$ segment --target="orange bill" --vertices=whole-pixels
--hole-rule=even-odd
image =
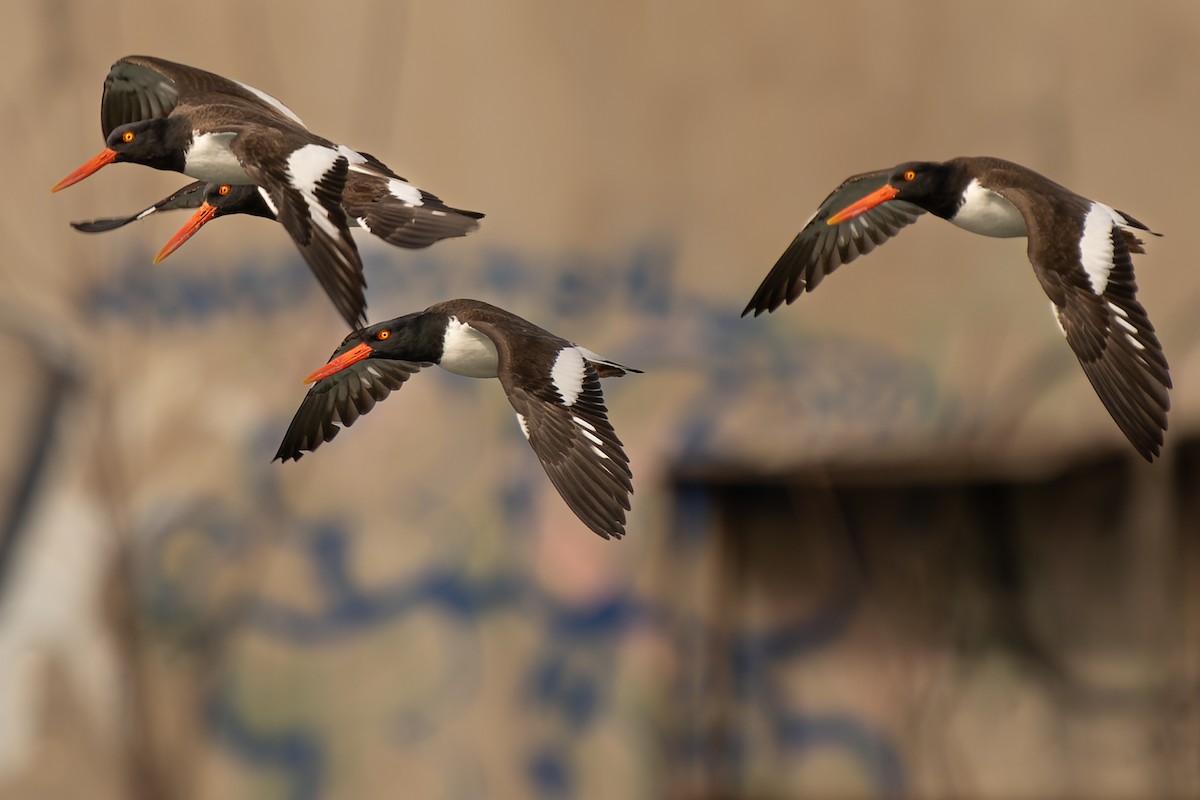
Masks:
[[[186,224],[177,231],[156,256],[153,263],[158,264],[182,245],[205,224],[215,217],[218,208],[205,202],[200,207]]]
[[[302,381],[306,384],[315,382],[328,377],[354,364],[371,356],[374,351],[367,343],[361,343],[331,360],[326,365],[311,374]]]
[[[827,225],[836,225],[856,217],[896,197],[899,191],[890,185],[885,185],[831,216],[827,220]]]
[[[111,149],[106,149],[99,154],[61,180],[51,189],[52,193],[72,185],[80,181],[116,160],[118,153]]]

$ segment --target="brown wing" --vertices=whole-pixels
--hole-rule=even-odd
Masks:
[[[342,199],[342,204],[348,216],[357,221],[365,230],[391,244],[410,249],[422,248],[446,238],[463,236],[480,227],[478,221],[483,215],[477,212],[465,211],[447,206],[437,197],[414,186],[396,176],[375,175],[351,167]]]
[[[1142,456],[1151,461],[1159,454],[1167,421],[1171,383],[1167,361],[1144,307],[1138,301],[1130,247],[1129,217],[1112,218],[1112,210],[1079,197],[1078,209],[1062,198],[1007,189],[1003,194],[1023,212],[1029,231],[1029,259],[1042,286],[1052,302],[1056,318],[1095,391],[1115,422]],[[1107,224],[1085,249],[1080,222],[1081,213],[1092,223],[1099,218]],[[1140,241],[1133,237],[1139,253]],[[1102,288],[1093,284],[1102,280]]]
[[[323,443],[333,439],[342,427],[348,427],[406,381],[413,374],[430,364],[426,362],[414,362],[374,358],[368,358],[314,384],[306,395],[287,430],[274,460],[299,460],[305,451],[314,451]],[[356,343],[352,342],[335,351],[334,357]]]
[[[257,146],[258,137],[287,135],[279,130],[258,131],[241,133],[231,141],[231,148],[251,178],[269,193],[279,221],[287,231],[338,311],[353,330],[366,325],[365,281],[360,257],[349,232],[347,218],[341,204],[348,168],[348,160],[332,145],[296,141],[296,147],[284,149],[291,154],[285,159],[255,160],[251,154],[265,149]],[[297,154],[303,148],[306,158],[297,160]]]
[[[203,202],[207,184],[202,181],[197,181],[185,186],[163,199],[134,214],[122,217],[104,218],[86,221],[70,222],[72,227],[82,232],[92,233],[109,231],[139,220],[158,212],[167,210],[199,208]]]
[[[609,421],[596,369],[582,350],[566,341],[543,332],[515,334],[508,328],[503,335],[491,325],[473,320],[471,325],[490,337],[497,346],[500,380],[533,449],[553,485],[579,519],[600,536],[620,538],[625,534],[625,512],[630,509],[629,496],[632,492],[632,474],[622,444]],[[556,372],[555,367],[561,355],[572,369]],[[563,380],[571,384],[564,393],[559,387]]]
[[[102,132],[106,139],[113,129],[122,125],[147,119],[167,116],[179,103],[202,103],[215,98],[235,101],[286,124],[305,127],[299,117],[275,98],[248,85],[205,71],[162,59],[146,56],[127,56],[114,63],[105,80],[102,98],[101,114]]]
[[[840,266],[868,253],[898,233],[900,229],[916,221],[923,212],[919,207],[903,201],[886,202],[855,218],[836,225],[827,225],[828,218],[886,184],[889,171],[881,170],[853,176],[845,181],[824,200],[767,275],[744,310],[742,316],[752,312],[756,315],[774,310],[784,303],[791,303],[805,291],[812,291],[824,277]]]

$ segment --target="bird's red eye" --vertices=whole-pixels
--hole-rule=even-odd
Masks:
[[[911,181],[915,179],[916,175],[915,171],[910,169],[904,173],[904,177],[905,181]]]
[[[134,132],[130,131],[127,131],[122,134],[122,140],[127,143],[134,141],[135,136]]]
[[[218,194],[223,196],[228,195],[231,189],[230,184],[223,184],[218,187]]]
[[[377,335],[377,339],[384,340],[388,339],[390,335],[390,331],[385,329],[378,332]]]

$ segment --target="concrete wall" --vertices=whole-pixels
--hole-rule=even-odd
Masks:
[[[1195,3],[817,4],[350,2],[155,4],[14,3],[1,30],[0,126],[9,183],[0,197],[0,347],[9,390],[0,396],[0,512],[0,797],[412,797],[1187,796],[1199,792],[1196,702],[1194,441],[1200,417],[1200,248],[1191,237],[1200,13]],[[97,237],[74,233],[66,221],[133,211],[183,185],[184,177],[119,164],[58,195],[48,187],[99,149],[98,96],[109,64],[127,53],[148,53],[211,69],[275,94],[324,136],[367,150],[451,204],[488,213],[477,234],[412,253],[360,238],[374,321],[463,295],[490,301],[646,373],[605,383],[610,415],[632,458],[636,490],[627,540],[604,543],[579,524],[548,484],[497,384],[426,372],[317,454],[286,466],[269,462],[304,389],[300,383],[346,332],[280,227],[259,219],[220,220],[158,267],[149,261],[183,219],[154,219]],[[738,319],[742,306],[816,204],[848,174],[909,159],[991,153],[1026,164],[1163,232],[1137,260],[1140,295],[1163,340],[1175,381],[1168,445],[1158,464],[1136,463],[1054,327],[1019,240],[983,240],[928,219],[770,318]],[[764,486],[791,487],[793,506]]]

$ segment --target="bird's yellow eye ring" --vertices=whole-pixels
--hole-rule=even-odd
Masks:
[[[217,192],[220,195],[225,196],[229,194],[231,189],[230,184],[223,184],[218,187]]]
[[[915,171],[910,169],[905,172],[903,178],[904,176],[905,181],[911,181],[915,179],[916,175]]]
[[[134,132],[130,131],[125,131],[122,135],[122,141],[128,143],[134,140],[135,136]]]
[[[377,335],[377,339],[384,340],[388,339],[390,335],[390,331],[385,329],[378,332]]]

